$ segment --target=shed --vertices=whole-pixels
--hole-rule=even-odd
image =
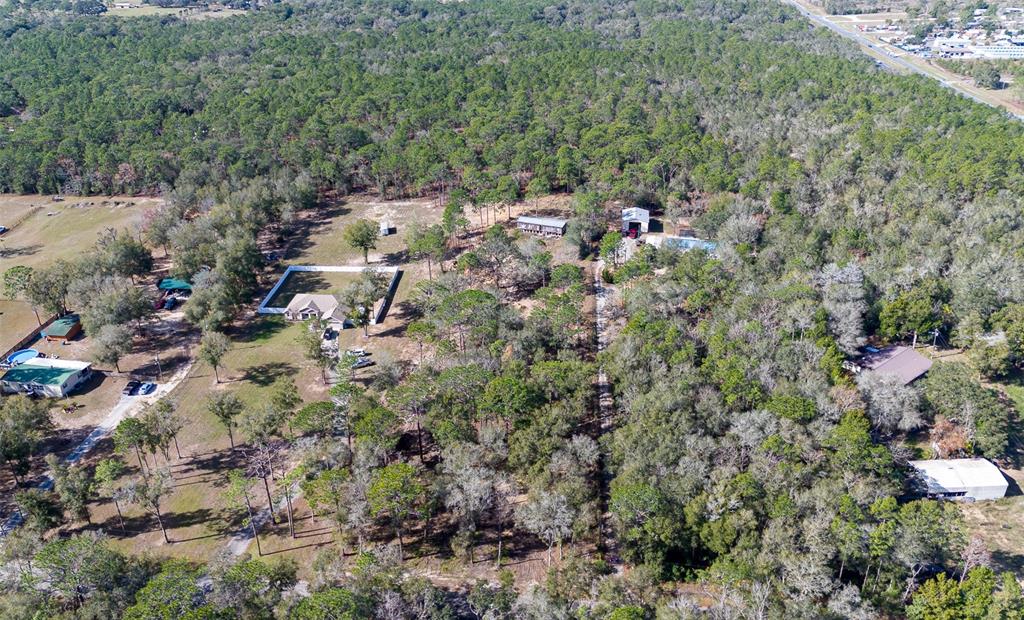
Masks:
[[[928,372],[932,365],[932,360],[916,352],[913,348],[904,346],[890,346],[879,349],[869,348],[866,353],[857,363],[856,373],[862,370],[869,370],[880,373],[894,374],[900,377],[904,385],[910,384]]]
[[[182,279],[172,278],[163,278],[158,282],[157,287],[160,291],[177,292],[185,291],[190,292],[192,291],[192,284]]]
[[[54,321],[43,330],[42,334],[45,339],[50,342],[57,341],[69,341],[75,338],[81,331],[81,324],[80,317],[76,314],[70,314]]]
[[[650,214],[648,210],[637,207],[630,207],[622,210],[621,215],[621,225],[623,234],[629,234],[632,230],[636,234],[649,232]]]
[[[36,358],[25,362],[7,371],[0,379],[0,389],[5,393],[35,393],[55,398],[66,396],[91,377],[91,363],[47,358]]]
[[[1003,498],[1008,488],[1008,482],[999,469],[988,460],[979,458],[967,459],[925,460],[909,462],[922,486],[922,492],[932,498],[959,499],[971,501]]]
[[[522,231],[537,234],[556,236],[564,236],[567,226],[567,220],[558,218],[529,216],[521,216],[517,218],[517,228]]]

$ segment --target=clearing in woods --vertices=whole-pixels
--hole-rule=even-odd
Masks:
[[[0,195],[0,219],[9,221],[0,221],[0,225],[6,226],[11,229],[0,237],[0,274],[16,264],[35,268],[46,267],[61,259],[69,260],[79,256],[91,247],[106,229],[132,229],[141,223],[146,211],[162,203],[162,199],[151,197],[68,197],[62,202],[52,202],[49,197],[12,195]]]

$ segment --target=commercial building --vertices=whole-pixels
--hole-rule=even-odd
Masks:
[[[15,394],[35,394],[54,398],[65,397],[89,379],[91,375],[91,363],[47,358],[35,358],[20,364],[9,370],[0,378],[0,388],[4,393]]]
[[[930,498],[967,500],[968,501],[998,499],[1004,497],[1008,487],[1008,482],[999,469],[990,461],[980,458],[968,459],[928,460],[910,461],[910,465],[914,470],[920,484],[920,492]]]
[[[517,228],[521,231],[548,236],[555,236],[560,237],[565,234],[567,227],[567,220],[557,218],[529,216],[519,216],[516,222]]]

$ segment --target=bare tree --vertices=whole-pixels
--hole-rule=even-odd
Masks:
[[[992,561],[991,553],[980,535],[975,534],[965,547],[961,555],[961,560],[963,565],[959,581],[962,583],[970,571],[974,568],[981,566],[990,566]]]
[[[529,499],[517,512],[517,519],[520,526],[525,530],[539,537],[547,546],[547,564],[551,564],[552,549],[557,544],[559,548],[559,557],[561,561],[561,542],[572,533],[572,526],[575,516],[566,498],[562,495],[541,491]]]
[[[155,516],[166,543],[170,543],[161,508],[161,500],[173,489],[173,481],[169,472],[164,469],[151,471],[150,475],[137,480],[132,486],[130,497],[130,502],[140,505]]]

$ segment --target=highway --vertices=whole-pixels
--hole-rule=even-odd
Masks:
[[[881,61],[892,67],[898,67],[923,76],[936,81],[945,87],[969,98],[976,102],[996,108],[1019,120],[1024,120],[1024,115],[1014,113],[983,99],[955,84],[947,80],[939,78],[902,58],[891,54],[885,51],[869,39],[857,33],[846,30],[828,19],[809,10],[797,0],[781,0],[795,8],[806,18],[815,24],[829,29],[843,37],[856,43],[860,46],[877,52],[881,57]]]

